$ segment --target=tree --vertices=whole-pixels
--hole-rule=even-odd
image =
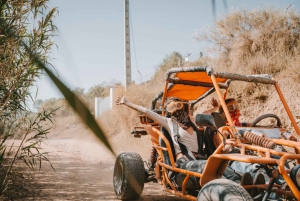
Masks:
[[[177,67],[181,66],[182,59],[183,59],[181,54],[175,51],[171,54],[170,55],[166,55],[166,56],[163,60],[163,62],[159,65],[159,69],[157,69],[157,71],[161,70],[165,71],[171,68]]]
[[[0,3],[0,116],[0,125],[3,125],[3,131],[0,135],[1,142],[0,145],[0,166],[4,159],[6,149],[5,142],[8,137],[15,134],[18,129],[22,129],[24,134],[20,144],[7,171],[5,178],[1,182],[1,193],[7,188],[8,183],[7,177],[16,159],[22,159],[30,168],[34,168],[35,164],[40,161],[48,159],[43,152],[39,152],[39,146],[48,131],[49,127],[43,127],[42,122],[47,119],[52,120],[53,111],[47,112],[43,111],[32,118],[29,119],[30,111],[27,105],[27,100],[32,99],[28,89],[33,86],[35,81],[42,73],[41,69],[38,62],[32,58],[32,54],[28,50],[34,51],[42,63],[48,64],[49,54],[53,44],[52,37],[57,31],[56,27],[52,21],[57,12],[56,8],[50,8],[47,6],[48,0],[2,0]],[[29,142],[31,146],[23,146],[25,142]],[[38,151],[38,154],[34,154],[33,150]],[[32,136],[28,137],[30,133]]]
[[[110,95],[110,88],[113,88],[118,85],[121,85],[121,83],[120,81],[112,80],[109,82],[103,82],[90,88],[89,89],[87,93],[85,95],[85,99],[89,104],[89,109],[92,111],[94,111],[94,101],[96,97],[99,97],[104,98]]]
[[[92,87],[88,90],[87,96],[91,99],[95,98],[96,97],[105,97],[106,93],[105,95],[105,83],[106,85],[105,81],[104,83],[99,84]]]

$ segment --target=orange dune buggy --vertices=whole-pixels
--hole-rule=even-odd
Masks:
[[[271,75],[244,75],[221,72],[214,72],[210,67],[187,67],[170,69],[167,73],[164,90],[153,99],[151,110],[165,116],[164,104],[167,98],[176,97],[186,102],[185,106],[187,111],[192,114],[196,103],[202,100],[211,94],[216,93],[223,109],[229,126],[224,124],[219,114],[209,115],[196,114],[196,122],[201,133],[211,132],[211,139],[203,148],[203,152],[206,153],[207,159],[203,172],[194,172],[178,168],[175,163],[174,152],[171,138],[158,123],[144,115],[139,115],[140,121],[143,125],[136,127],[132,133],[136,137],[143,135],[149,135],[153,146],[151,163],[147,168],[139,154],[130,152],[119,154],[115,163],[113,179],[114,188],[118,199],[125,200],[137,199],[141,195],[145,182],[151,181],[160,183],[166,191],[189,200],[294,200],[300,200],[300,144],[299,139],[300,131],[276,80]],[[283,105],[296,133],[288,132],[282,128],[280,118],[274,114],[264,114],[253,121],[250,127],[238,127],[234,125],[225,102],[230,83],[234,81],[242,81],[274,86],[279,98]],[[252,184],[244,185],[222,178],[225,168],[235,161],[256,165],[257,169],[263,169],[270,180],[263,184]],[[259,125],[258,123],[267,118],[275,118],[277,123],[272,125]],[[254,190],[260,192],[255,195],[250,193]],[[287,152],[287,146],[291,151]],[[291,167],[286,165],[292,163]],[[294,140],[290,140],[291,135]]]

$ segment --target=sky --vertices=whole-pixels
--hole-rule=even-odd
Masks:
[[[57,7],[59,12],[54,21],[59,31],[54,40],[57,46],[53,48],[51,55],[53,59],[49,61],[56,67],[59,77],[72,89],[77,87],[84,88],[86,93],[90,87],[115,80],[125,84],[124,67],[124,0],[88,0],[84,1],[74,0],[49,0],[49,7]],[[131,31],[131,58],[132,80],[137,84],[149,80],[153,75],[156,69],[165,57],[175,51],[179,52],[184,57],[190,53],[189,60],[195,60],[204,50],[205,45],[198,42],[192,37],[198,29],[200,32],[208,27],[213,26],[214,20],[211,0],[129,0],[130,7]],[[290,9],[300,10],[300,0],[215,0],[217,19],[230,10],[244,8],[248,10],[267,5],[284,9],[291,4]],[[45,100],[54,97],[63,97],[47,76],[43,76],[35,83],[38,87],[37,99]]]

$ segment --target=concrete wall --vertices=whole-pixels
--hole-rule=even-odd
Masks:
[[[114,97],[113,96],[113,88],[111,88],[110,91],[110,96],[104,98],[96,97],[95,100],[95,117],[96,119],[100,117],[103,113],[104,112],[112,108],[113,104]]]

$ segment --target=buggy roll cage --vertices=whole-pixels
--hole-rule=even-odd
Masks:
[[[242,143],[235,126],[234,125],[225,102],[229,86],[232,81],[242,81],[274,85],[280,99],[283,104],[286,111],[298,136],[300,135],[300,131],[283,95],[276,80],[272,76],[267,74],[259,75],[242,75],[224,72],[215,72],[209,67],[204,67],[199,66],[195,67],[175,68],[168,70],[166,76],[164,90],[159,93],[152,101],[151,109],[164,115],[164,104],[167,98],[176,97],[184,101],[188,101],[190,106],[190,111],[192,111],[195,104],[214,92],[216,92],[225,113],[229,126],[224,126],[218,129],[220,133],[229,133],[230,138],[226,140],[225,144],[220,144],[212,155],[208,159],[205,167],[202,173],[199,173],[181,169],[176,167],[170,144],[168,140],[160,130],[160,126],[144,115],[138,115],[143,126],[150,138],[153,145],[159,154],[156,164],[162,168],[162,182],[164,190],[179,196],[184,197],[190,200],[197,200],[194,196],[188,195],[186,187],[188,181],[191,176],[200,178],[200,185],[203,186],[211,180],[221,177],[229,161],[237,161],[251,163],[263,164],[273,166],[277,166],[280,173],[290,188],[291,192],[278,188],[275,192],[289,196],[295,196],[296,200],[300,200],[300,192],[289,176],[290,170],[285,170],[284,165],[287,160],[296,160],[300,165],[300,142],[296,142],[282,139],[269,139],[277,144],[290,147],[295,150],[295,154],[291,154],[259,146]],[[173,185],[167,173],[168,171],[172,171],[185,174],[186,176],[182,184],[181,192]],[[222,151],[231,146],[239,147],[241,150],[241,154],[227,154]],[[267,183],[262,185],[250,185],[242,186],[246,189],[255,188],[266,189],[270,188]],[[169,156],[171,164],[169,165],[165,163],[162,154],[163,150],[167,152]],[[247,149],[259,153],[261,157],[249,155],[245,154]],[[156,111],[156,106],[159,99],[161,102],[161,111]],[[158,141],[159,136],[165,143],[167,147],[162,147]],[[280,159],[271,158],[272,155],[280,156]],[[166,187],[167,183],[172,189]],[[225,90],[223,95],[221,89]]]
[[[242,75],[233,73],[221,72],[214,72],[213,69],[207,66],[198,66],[194,67],[173,68],[168,70],[166,74],[164,91],[161,91],[153,100],[151,105],[151,109],[155,111],[155,107],[158,100],[161,99],[161,104],[163,108],[166,99],[173,96],[183,100],[187,100],[190,101],[190,111],[193,112],[193,108],[196,103],[202,100],[212,93],[216,91],[221,103],[222,108],[224,108],[224,112],[230,126],[234,127],[233,123],[228,110],[226,106],[225,101],[230,83],[233,81],[242,81],[274,85],[280,99],[283,104],[286,111],[297,134],[300,136],[300,131],[294,118],[281,91],[277,82],[273,76],[268,74],[252,75]],[[195,97],[184,97],[190,91],[197,88],[195,87],[203,89]],[[226,89],[223,96],[220,89]],[[162,109],[162,114],[163,116],[165,111]],[[182,91],[187,91],[182,95]]]

